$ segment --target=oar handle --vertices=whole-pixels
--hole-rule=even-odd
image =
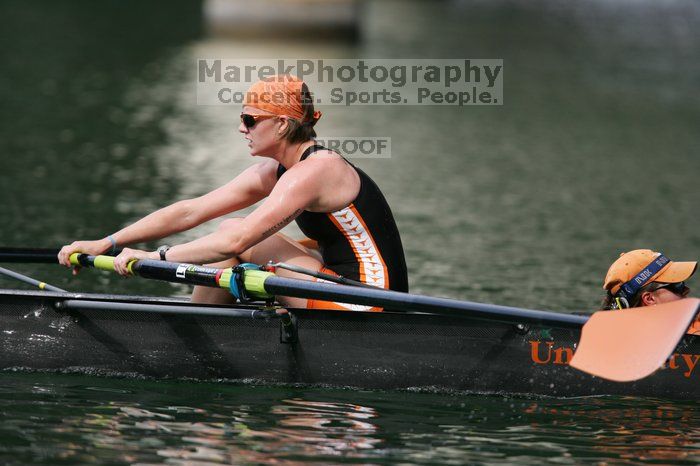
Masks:
[[[128,269],[131,274],[147,278],[187,284],[223,288],[229,290],[233,287],[243,288],[248,297],[260,299],[269,299],[274,296],[265,290],[265,280],[274,274],[260,270],[238,270],[230,268],[224,269],[181,263],[177,263],[165,261],[143,259],[145,260],[133,260],[128,263]],[[114,271],[114,257],[108,256],[93,256],[85,254],[75,253],[70,256],[71,265],[90,267],[108,271]]]
[[[73,253],[70,257],[71,264],[77,266],[90,266],[100,270],[111,271],[115,271],[114,262],[116,257],[102,255],[94,256],[78,253]],[[135,275],[134,271],[132,267],[139,261],[133,260],[128,263],[127,268],[132,275]]]

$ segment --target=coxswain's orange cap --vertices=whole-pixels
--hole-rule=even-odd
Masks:
[[[302,87],[303,81],[294,76],[288,75],[275,75],[263,79],[255,83],[248,89],[244,105],[249,106],[277,115],[284,115],[298,120],[303,123],[309,123],[302,120],[304,116],[302,102]],[[315,111],[313,117],[312,123],[315,123],[322,115],[320,111]]]
[[[603,288],[610,291],[612,294],[616,294],[622,285],[632,279],[650,264],[660,253],[647,249],[639,249],[621,254],[619,258],[611,265],[606,276]],[[679,262],[669,261],[661,270],[647,280],[646,283],[656,282],[665,283],[676,283],[684,281],[691,277],[697,268],[697,262]]]

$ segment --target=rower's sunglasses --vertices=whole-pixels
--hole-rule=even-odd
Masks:
[[[685,283],[686,282],[679,282],[675,283],[661,284],[654,290],[665,289],[677,295],[682,297],[686,295],[689,291],[689,289]]]
[[[240,117],[241,121],[246,128],[250,129],[256,124],[258,120],[262,120],[272,118],[276,118],[276,115],[256,115],[241,113]]]

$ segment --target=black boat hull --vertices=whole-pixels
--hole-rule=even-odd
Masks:
[[[570,368],[568,363],[581,332],[571,328],[524,326],[480,320],[416,314],[293,310],[298,338],[296,342],[281,342],[281,321],[274,316],[265,318],[173,315],[154,313],[89,309],[63,311],[56,308],[56,303],[66,300],[102,300],[113,302],[116,297],[9,291],[0,291],[0,370],[59,370],[109,375],[124,374],[159,378],[218,379],[256,381],[262,383],[296,383],[381,389],[423,388],[437,390],[565,396],[577,396],[610,394],[682,399],[700,399],[700,386],[694,364],[700,357],[700,337],[686,336],[666,368],[642,380],[631,383],[609,382]],[[140,305],[157,302],[175,307],[180,304],[155,298],[120,297],[118,301]]]

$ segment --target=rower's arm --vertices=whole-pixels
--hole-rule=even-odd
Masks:
[[[112,235],[120,246],[158,239],[177,233],[188,230],[214,218],[245,208],[257,202],[270,194],[276,183],[277,163],[272,161],[263,161],[248,168],[227,184],[199,197],[180,201],[156,211]]]
[[[322,164],[306,164],[304,169],[292,168],[281,177],[265,202],[249,215],[240,221],[236,228],[221,229],[213,233],[188,243],[173,246],[167,253],[167,260],[177,262],[214,263],[236,256],[280,230],[292,221],[307,207],[317,200],[324,175]]]

